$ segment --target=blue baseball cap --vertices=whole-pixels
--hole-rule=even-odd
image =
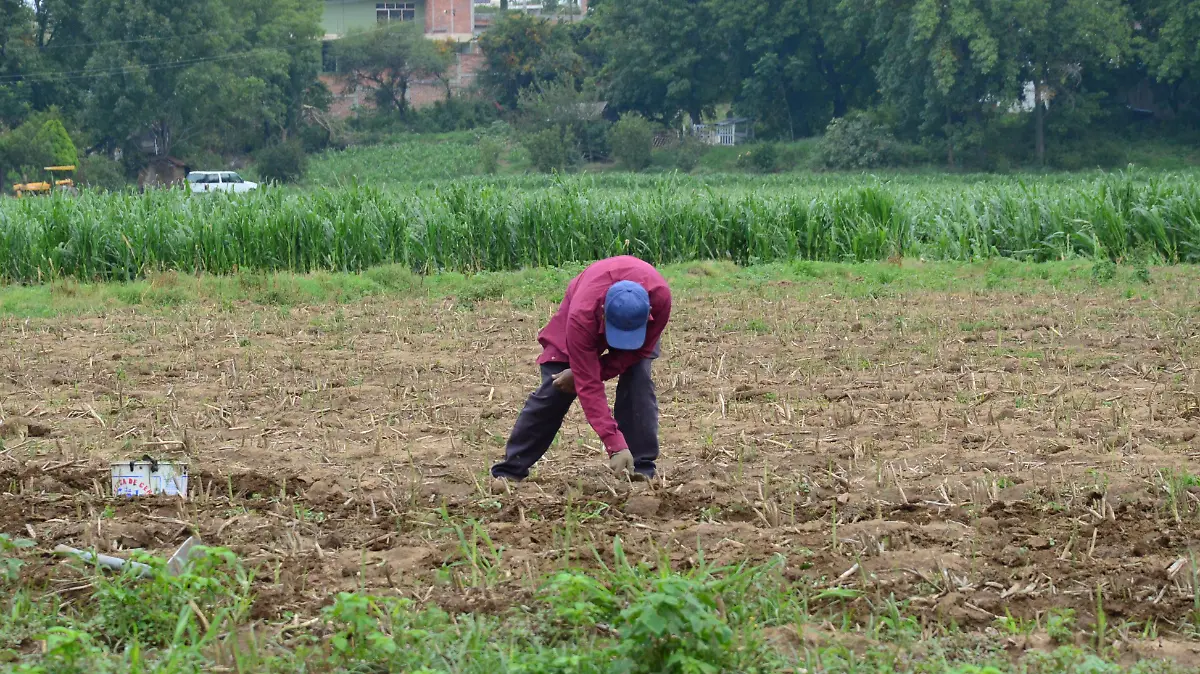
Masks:
[[[638,350],[644,345],[650,310],[650,302],[648,294],[643,286],[633,281],[623,280],[612,285],[607,292],[605,303],[605,326],[606,340],[610,348],[624,350]]]

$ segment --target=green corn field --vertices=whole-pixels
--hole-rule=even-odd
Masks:
[[[557,178],[475,179],[387,188],[351,184],[307,191],[271,188],[244,195],[191,195],[179,189],[0,200],[0,277],[6,282],[35,283],[68,276],[83,280],[128,280],[160,269],[221,274],[238,270],[359,271],[378,264],[399,263],[421,273],[443,270],[474,272],[582,262],[624,252],[657,263],[720,258],[745,263],[782,260],[861,261],[900,256],[958,260],[1004,257],[1038,261],[1079,257],[1142,260],[1169,263],[1200,261],[1200,188],[1194,174],[1134,173],[1075,176],[973,179],[917,175],[892,179],[842,176],[731,177],[611,176]]]

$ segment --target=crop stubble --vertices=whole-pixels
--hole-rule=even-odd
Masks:
[[[576,406],[534,478],[500,499],[484,492],[487,471],[536,377],[536,334],[554,305],[486,301],[467,308],[450,300],[370,300],[338,308],[187,307],[173,315],[122,311],[103,317],[1,322],[6,449],[0,455],[0,532],[35,537],[44,550],[56,544],[168,552],[192,531],[261,567],[256,614],[267,619],[292,611],[309,616],[337,589],[387,590],[461,610],[498,610],[519,602],[545,573],[564,564],[595,565],[592,545],[608,560],[617,534],[633,560],[666,554],[678,565],[705,559],[727,562],[785,556],[787,577],[910,600],[912,611],[981,627],[997,615],[1032,616],[1053,606],[1091,615],[1099,586],[1110,621],[1155,619],[1167,631],[1194,607],[1190,556],[1197,517],[1196,327],[1188,293],[1157,286],[1148,299],[1125,299],[1109,287],[1081,293],[919,292],[860,298],[771,283],[758,290],[681,296],[655,371],[662,411],[661,479],[649,486],[624,484],[604,474],[599,445]],[[191,461],[193,498],[121,501],[101,496],[108,461],[147,454]],[[69,573],[48,558],[35,568],[51,579]]]

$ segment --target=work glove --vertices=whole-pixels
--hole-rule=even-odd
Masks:
[[[609,455],[608,464],[613,472],[619,475],[623,472],[633,474],[634,472],[634,460],[628,448]]]

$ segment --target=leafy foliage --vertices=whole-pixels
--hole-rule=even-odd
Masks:
[[[178,640],[187,629],[195,629],[193,605],[209,607],[210,613],[206,619],[210,624],[226,621],[236,625],[249,609],[251,577],[232,553],[226,549],[197,547],[199,558],[193,561],[188,571],[179,576],[172,576],[163,572],[164,561],[153,558],[140,559],[157,570],[150,579],[140,578],[131,569],[113,577],[99,574],[93,579],[96,586],[94,595],[99,617],[89,626],[91,632],[114,644],[138,643],[162,647]]]
[[[779,163],[779,154],[776,144],[769,142],[763,142],[752,145],[738,155],[737,164],[740,168],[754,170],[764,173],[769,173],[777,170]]]
[[[899,143],[888,129],[865,114],[855,113],[848,116],[832,120],[818,146],[819,159],[824,167],[836,169],[866,169],[907,165],[915,159],[913,151]]]
[[[500,157],[504,149],[504,144],[500,139],[490,136],[485,136],[478,141],[478,147],[480,155],[480,167],[482,172],[486,174],[493,174],[497,172],[499,168]]]
[[[76,148],[61,121],[53,118],[46,121],[39,130],[34,139],[34,143],[41,148],[46,155],[46,159],[54,165],[61,166],[78,164],[78,157]]]
[[[653,126],[643,117],[635,113],[626,113],[610,130],[610,143],[614,157],[627,169],[637,171],[644,169],[650,165],[654,136]]]
[[[12,537],[6,534],[0,534],[0,585],[14,583],[19,579],[21,568],[25,565],[23,561],[10,555],[18,550],[31,547],[35,544],[30,540],[17,537]]]
[[[522,90],[518,106],[520,111],[519,124],[523,132],[522,143],[529,152],[535,167],[544,172],[574,166],[586,158],[593,160],[605,152],[601,142],[606,135],[607,123],[601,116],[600,111],[603,105],[598,99],[598,93],[593,89],[577,90],[572,79],[563,79],[539,87]]]
[[[645,0],[641,2],[607,1],[595,9],[595,29],[589,39],[599,45],[605,60],[600,76],[605,83],[605,96],[616,112],[636,110],[650,119],[665,123],[674,119],[679,111],[688,112],[693,122],[700,122],[704,113],[710,113],[727,92],[729,83],[720,59],[722,50],[717,47],[724,39],[716,20],[725,5],[711,0]]]
[[[79,183],[90,188],[109,191],[123,189],[128,183],[123,168],[119,162],[102,155],[90,155],[80,160],[79,169],[77,175]]]
[[[55,110],[31,115],[24,122],[11,132],[0,136],[0,180],[9,172],[16,171],[19,178],[36,179],[44,177],[44,167],[52,165],[73,165],[78,163],[77,151],[61,120],[59,113]]]
[[[620,613],[617,628],[622,636],[620,654],[628,671],[638,674],[674,673],[683,674],[714,674],[725,670],[735,662],[734,633],[719,614],[717,595],[712,586],[675,576],[656,578],[649,590],[639,595],[634,602]]]
[[[565,170],[579,161],[579,154],[572,141],[566,137],[562,130],[554,128],[549,128],[539,131],[527,133],[522,140],[522,145],[528,153],[533,166],[539,171],[545,173]]]
[[[676,168],[686,173],[694,170],[700,163],[709,146],[692,134],[684,134],[674,146],[664,151]]]
[[[581,57],[575,52],[569,31],[565,25],[526,13],[504,13],[480,38],[479,44],[488,65],[481,75],[481,84],[506,108],[513,109],[517,107],[521,92],[533,87],[543,86],[564,78],[578,80],[583,78],[585,65]]]
[[[297,140],[292,140],[283,143],[279,143],[260,150],[256,156],[256,167],[259,174],[264,180],[285,183],[296,182],[303,178],[307,169],[308,159],[302,144]]]
[[[454,54],[424,37],[421,27],[412,22],[401,22],[344,37],[336,43],[335,51],[339,69],[345,81],[348,93],[366,89],[373,95],[377,108],[396,112],[403,116],[409,111],[408,89],[417,78],[438,78],[448,69]]]
[[[298,129],[303,98],[319,68],[320,7],[304,0],[266,0],[249,4],[232,0],[213,0],[203,3],[182,3],[171,0],[140,0],[115,4],[104,0],[85,0],[78,10],[86,33],[75,37],[90,51],[85,69],[99,75],[87,81],[81,118],[100,144],[109,148],[120,146],[132,153],[146,149],[157,154],[172,154],[178,144],[217,148],[265,142],[273,130]],[[104,76],[117,71],[122,77]]]

